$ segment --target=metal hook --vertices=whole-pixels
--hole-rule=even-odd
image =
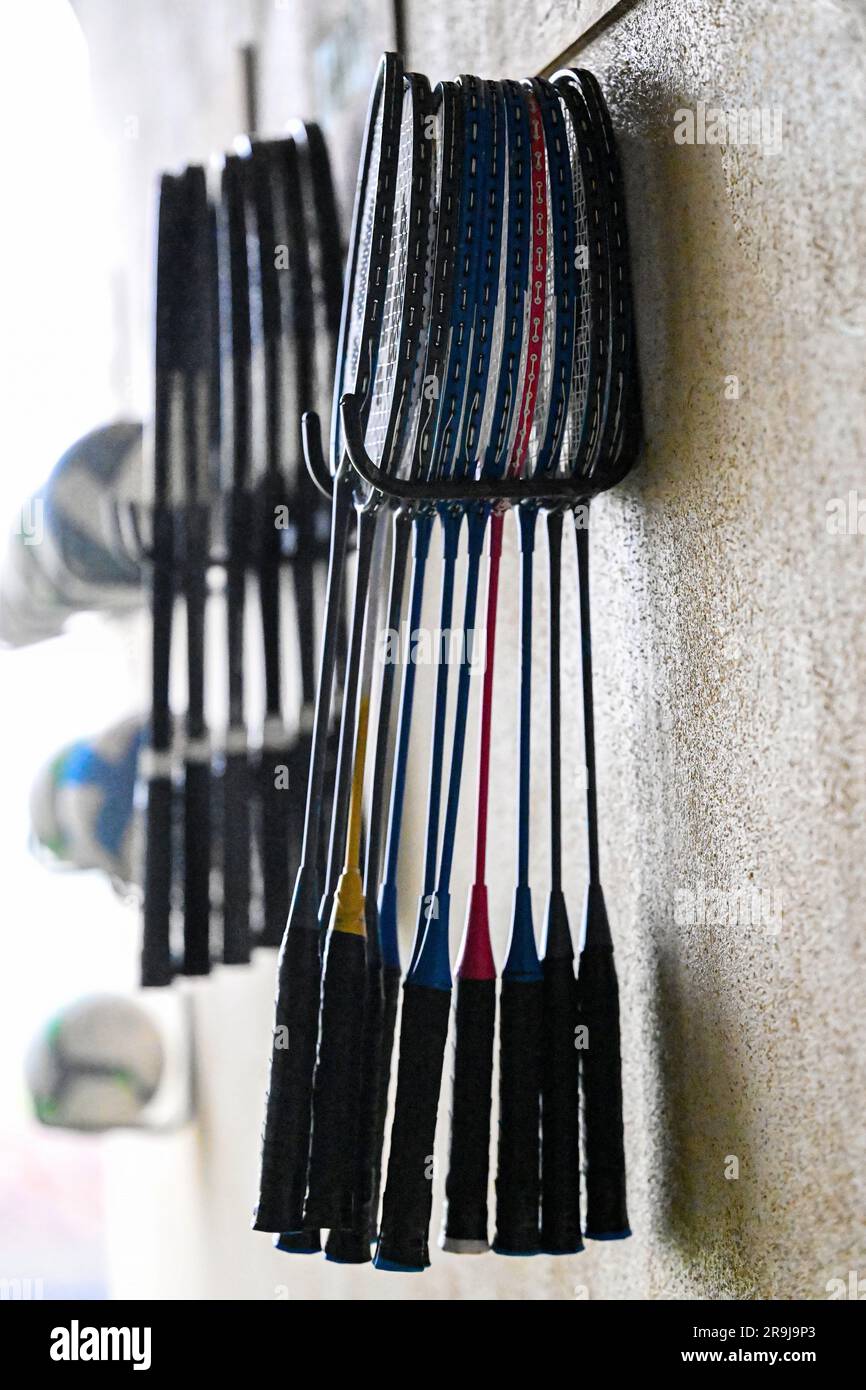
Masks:
[[[314,411],[308,411],[302,415],[302,436],[304,459],[309,476],[316,487],[325,498],[331,500],[333,479],[324,457],[320,416]]]
[[[354,470],[370,488],[389,497],[407,501],[423,502],[524,501],[574,502],[591,496],[601,489],[584,480],[554,477],[458,479],[424,482],[399,478],[385,472],[372,461],[367,453],[357,397],[350,392],[341,397],[340,407],[342,427],[347,452]]]

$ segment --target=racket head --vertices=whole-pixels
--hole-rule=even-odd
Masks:
[[[249,158],[252,204],[256,233],[253,255],[258,257],[259,293],[256,307],[260,316],[264,433],[264,474],[273,482],[280,476],[285,455],[284,446],[285,424],[295,406],[292,376],[284,371],[283,303],[281,293],[282,272],[277,268],[278,233],[283,231],[281,200],[279,196],[279,175],[275,168],[276,160],[271,142],[252,141]]]
[[[424,335],[422,387],[412,455],[412,476],[430,478],[432,471],[433,448],[441,401],[450,336],[451,299],[456,263],[463,156],[464,106],[458,83],[448,81],[438,84],[432,95],[435,124],[433,132],[434,167],[431,172],[430,240],[432,249],[428,309]]]
[[[547,161],[543,127],[538,102],[530,84],[523,83],[523,96],[526,103],[530,169],[530,250],[527,293],[524,302],[524,329],[519,384],[518,405],[513,418],[507,452],[509,476],[525,477],[530,443],[537,420],[545,419],[546,402],[540,391],[547,381],[542,377],[543,351],[547,334],[547,288],[549,203],[546,171]]]
[[[611,118],[597,79],[586,70],[580,69],[578,73],[589,100],[593,100],[603,138],[610,192],[612,263],[611,286],[612,314],[612,363],[622,363],[622,376],[615,443],[612,447],[613,467],[621,478],[632,467],[641,439],[640,381],[637,358],[635,321],[630,270],[628,230],[623,176]]]
[[[473,75],[460,75],[459,98],[462,106],[463,150],[461,175],[458,190],[458,215],[453,268],[450,284],[450,318],[446,354],[443,366],[436,426],[430,459],[426,461],[425,476],[439,480],[451,477],[458,454],[464,400],[466,395],[478,283],[478,262],[484,229],[485,179],[489,140],[489,114],[483,84]]]
[[[325,400],[333,386],[339,334],[343,283],[343,251],[338,213],[326,141],[320,127],[314,122],[294,121],[289,128],[296,145],[300,177],[302,215],[305,226],[312,282],[313,320],[315,327],[314,356],[314,409],[322,416],[326,415]]]
[[[501,231],[501,272],[498,288],[487,396],[483,413],[479,453],[483,474],[500,478],[508,465],[508,448],[518,393],[522,360],[531,237],[530,200],[531,196],[527,109],[520,82],[505,80],[497,84],[504,123],[505,161],[503,197],[504,219]]]
[[[572,170],[565,117],[555,87],[541,79],[533,79],[531,86],[542,124],[546,154],[547,206],[547,237],[545,282],[546,308],[538,403],[529,443],[527,472],[555,472],[563,440],[575,350],[575,317],[579,288],[572,245],[575,220]]]
[[[216,227],[204,167],[188,166],[182,177],[184,188],[184,234],[186,257],[179,289],[179,369],[185,378],[187,398],[182,455],[182,491],[186,502],[208,506],[214,470],[211,460],[215,438],[214,423],[218,398],[218,360],[212,348],[218,337],[215,313],[217,300]]]
[[[182,177],[164,173],[160,179],[157,222],[155,307],[154,311],[154,420],[153,443],[153,497],[157,506],[169,504],[172,496],[171,435],[183,358],[182,320],[180,310],[180,282],[182,278],[182,259],[179,253],[182,243],[184,219],[185,185]]]
[[[563,467],[579,479],[585,479],[597,454],[604,418],[605,389],[608,351],[609,299],[606,293],[606,252],[599,144],[584,101],[575,85],[564,81],[555,84],[564,113],[571,167],[574,214],[574,254],[579,282],[575,347],[562,453]]]
[[[545,135],[541,145],[545,169],[551,253],[545,268],[545,299],[543,369],[537,345],[528,351],[533,319],[528,305],[524,314],[521,354],[502,352],[496,369],[497,345],[491,348],[496,389],[487,391],[496,419],[505,422],[505,440],[494,423],[484,426],[484,461],[471,482],[455,475],[451,460],[457,455],[448,434],[456,418],[461,386],[444,373],[446,385],[441,402],[423,411],[419,435],[426,458],[431,459],[429,422],[436,424],[432,469],[413,478],[396,480],[390,490],[381,470],[363,463],[356,426],[350,426],[359,470],[371,486],[421,506],[434,501],[533,501],[551,505],[572,505],[616,484],[634,463],[640,439],[640,411],[622,182],[610,123],[598,84],[579,70],[561,70],[552,83],[539,80],[522,84],[523,100],[536,110]],[[514,105],[508,101],[510,84],[501,83],[509,134],[508,185],[516,171],[513,156]],[[526,380],[534,380],[535,403],[531,413],[531,434],[526,439]],[[508,247],[519,242],[509,225],[503,233],[503,263],[510,259]],[[497,494],[495,483],[509,463],[511,475]],[[429,343],[436,344],[434,294]],[[447,348],[459,352],[462,339],[459,329]],[[469,151],[475,126],[472,122],[462,144]],[[518,454],[526,460],[525,483],[519,477]],[[565,262],[569,235],[574,262]],[[509,194],[509,218],[515,205]],[[467,198],[460,213],[466,219]]]
[[[390,472],[406,471],[420,391],[419,360],[426,314],[425,296],[430,261],[430,201],[431,169],[435,149],[432,127],[432,97],[427,79],[415,73],[404,75],[391,226],[377,333],[372,346],[373,370],[370,384],[365,441],[372,457]]]
[[[261,154],[254,159],[251,144],[246,140],[237,140],[236,145],[238,153],[236,169],[242,196],[250,346],[249,352],[250,452],[248,472],[251,486],[259,485],[264,474],[275,466],[276,456],[271,444],[276,438],[274,419],[276,404],[274,385],[275,373],[275,347],[278,329],[278,313],[273,256],[267,257],[266,247],[273,244],[273,229],[266,169]]]
[[[229,153],[224,160],[220,176],[220,195],[217,213],[217,246],[219,289],[219,335],[221,370],[221,420],[223,488],[244,489],[248,484],[250,461],[250,379],[251,363],[250,302],[248,278],[243,173],[240,157]]]
[[[375,366],[372,355],[383,308],[379,287],[383,282],[389,249],[402,115],[403,71],[399,57],[387,52],[380,61],[370,98],[364,134],[346,268],[334,390],[331,431],[331,471],[335,477],[343,463],[345,450],[339,402],[347,391],[358,395],[362,402],[362,420],[366,420],[369,390]]]
[[[487,81],[481,84],[484,122],[485,162],[482,188],[481,225],[477,250],[474,316],[462,428],[455,469],[458,476],[474,474],[486,451],[486,444],[492,429],[492,415],[495,402],[502,333],[498,328],[504,318],[499,312],[499,293],[505,279],[502,254],[508,171],[505,108],[499,83]],[[496,372],[493,368],[494,345],[498,348]]]
[[[254,148],[268,163],[274,237],[272,260],[280,266],[276,274],[278,317],[277,349],[280,397],[280,452],[286,479],[293,493],[306,486],[307,476],[302,460],[301,417],[314,406],[314,367],[316,331],[309,244],[303,210],[299,158],[294,140],[290,136],[256,144]]]
[[[581,450],[577,431],[569,421],[569,431],[574,438],[581,472],[594,493],[618,484],[634,464],[640,439],[640,412],[624,191],[612,123],[596,78],[582,70],[563,69],[552,78],[576,132],[588,236],[587,256],[591,283],[594,362],[603,362],[601,385],[594,364],[588,371],[587,413]]]

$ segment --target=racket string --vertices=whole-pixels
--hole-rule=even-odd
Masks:
[[[404,94],[396,177],[394,205],[384,293],[381,330],[379,335],[368,419],[365,439],[372,458],[378,463],[382,461],[391,417],[397,373],[402,351],[403,306],[406,289],[406,268],[409,250],[410,224],[410,201],[412,192],[414,148],[414,114],[412,88],[407,88]]]

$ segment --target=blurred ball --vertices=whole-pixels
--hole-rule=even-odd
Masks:
[[[135,422],[118,422],[92,431],[74,444],[57,463],[45,485],[25,502],[0,550],[0,643],[21,647],[59,634],[72,614],[86,610],[121,613],[137,609],[142,601],[140,561],[121,540],[111,507],[140,499],[142,484],[142,426]]]
[[[121,996],[97,995],[81,999],[64,1008],[45,1026],[32,1045],[25,1063],[25,1072],[37,1119],[47,1125],[90,1132],[138,1125],[141,1113],[156,1093],[163,1072],[164,1054],[159,1031],[151,1016],[135,1001]]]
[[[46,856],[66,866],[82,869],[99,868],[124,884],[140,882],[141,829],[135,805],[135,792],[139,755],[144,742],[144,731],[139,717],[126,720],[96,738],[83,739],[65,748],[39,773],[31,793],[31,824],[34,843]]]

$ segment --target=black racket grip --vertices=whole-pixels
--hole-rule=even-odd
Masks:
[[[586,1028],[586,1047],[581,1051],[580,1064],[583,1111],[584,1162],[586,1198],[585,1237],[592,1239],[624,1238],[630,1234],[626,1198],[618,989],[612,943],[601,886],[589,885],[585,907],[585,942],[579,965],[577,986],[578,1022]]]
[[[543,969],[541,1206],[541,1246],[548,1254],[569,1254],[581,1251],[579,1061],[576,1043],[577,1005],[573,957],[545,959]]]
[[[302,1230],[309,1146],[312,1085],[318,1028],[320,971],[319,931],[302,928],[286,932],[279,960],[277,1005],[262,1147],[259,1196],[253,1222],[253,1229],[279,1233]]]
[[[318,1049],[314,1078],[308,1192],[304,1215],[304,1226],[351,1229],[356,1225],[358,1196],[356,1174],[366,973],[366,941],[362,935],[342,931],[329,931],[323,964]]]
[[[210,940],[211,778],[209,761],[197,760],[185,763],[184,804],[184,940],[183,973],[187,975],[202,975],[210,972]]]
[[[149,781],[147,794],[141,983],[144,987],[169,985],[173,977],[170,943],[172,857],[171,853],[173,792],[171,777],[158,775]]]
[[[290,878],[289,845],[292,789],[287,784],[291,753],[287,748],[261,748],[259,769],[261,818],[261,845],[264,913],[261,944],[267,946],[279,946],[285,932],[290,900]]]
[[[370,1262],[371,1256],[371,1228],[375,1219],[372,1209],[374,1194],[377,1188],[374,1172],[377,1151],[376,1140],[383,1036],[384,993],[381,959],[372,958],[368,948],[366,966],[366,994],[361,1057],[360,1110],[355,1166],[356,1170],[355,1182],[357,1197],[352,1228],[331,1229],[325,1247],[326,1257],[333,1262],[357,1264]]]
[[[478,1253],[488,1249],[488,1189],[491,1103],[496,1004],[496,979],[458,979],[456,989],[455,1032],[449,1164],[446,1185],[446,1204],[442,1243],[444,1249],[457,1253]]]
[[[223,828],[223,959],[226,964],[242,964],[250,961],[250,782],[248,758],[245,751],[234,751],[226,754],[223,783],[224,803]]]
[[[502,978],[500,1001],[500,1067],[499,1088],[500,1104],[498,1158],[496,1185],[496,1231],[493,1248],[497,1253],[526,1255],[539,1252],[540,1155],[539,1144],[543,986],[542,980],[524,981]]]
[[[429,1266],[429,1227],[432,1204],[433,1158],[437,1113],[450,1009],[450,991],[409,983],[404,986],[400,1034],[397,1091],[381,1226],[375,1262],[378,1268],[411,1271],[421,1270]]]
[[[282,1233],[276,1237],[273,1243],[275,1248],[283,1253],[300,1254],[316,1254],[321,1252],[321,1244],[320,1231],[316,1229]]]

